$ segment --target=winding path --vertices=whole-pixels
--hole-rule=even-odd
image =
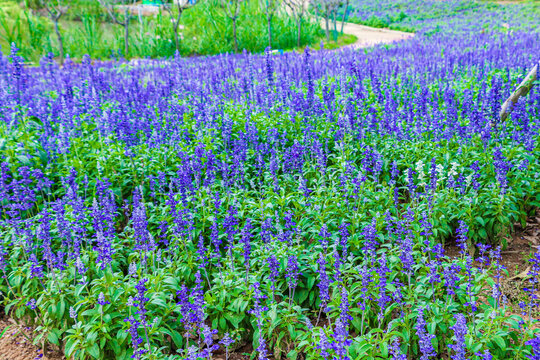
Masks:
[[[345,22],[343,29],[343,33],[353,35],[358,38],[356,42],[347,46],[354,48],[364,48],[373,46],[379,44],[387,44],[408,39],[414,36],[414,33],[409,33],[387,29],[377,28]],[[325,27],[324,20],[322,20],[320,25],[324,28]],[[339,24],[339,30],[341,25]]]

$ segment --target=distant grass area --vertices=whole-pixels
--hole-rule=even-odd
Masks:
[[[316,43],[311,46],[314,50],[320,50],[322,44],[324,49],[331,50],[339,48],[345,46],[353,44],[359,39],[356,36],[348,34],[338,34],[338,38],[336,43],[334,40],[326,41],[326,37],[322,38],[320,42]]]
[[[93,2],[78,0],[70,4],[70,12],[63,17],[60,24],[63,38],[65,54],[76,60],[87,54],[94,58],[102,59],[123,56],[122,50],[124,46],[123,28],[109,22],[105,13]],[[58,44],[51,21],[40,12],[23,7],[13,0],[0,0],[0,45],[4,53],[9,53],[10,43],[15,43],[20,50],[20,54],[30,61],[36,62],[47,53],[58,55]],[[216,54],[235,51],[232,33],[232,23],[226,15],[219,2],[214,0],[202,0],[195,6],[184,11],[181,22],[182,26],[180,52],[183,56]],[[130,49],[128,57],[167,57],[175,54],[174,36],[169,16],[166,12],[141,18],[134,17],[130,29]],[[268,46],[268,38],[266,18],[258,2],[252,1],[242,3],[238,20],[237,38],[240,51],[261,52]],[[293,49],[297,47],[296,23],[285,11],[275,15],[272,21],[272,49]],[[317,23],[306,21],[302,28],[302,46],[317,46],[325,34]],[[344,44],[351,40],[340,37],[338,44]]]

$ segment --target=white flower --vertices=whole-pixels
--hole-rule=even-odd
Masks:
[[[424,178],[425,178],[424,168],[424,164],[421,159],[415,164],[416,166],[416,171],[418,175],[418,178],[419,186],[423,187],[427,185]]]
[[[458,168],[459,164],[455,162],[454,162],[452,163],[451,164],[451,168],[449,172],[449,176],[454,176],[458,174],[456,170]]]
[[[472,181],[472,178],[473,174],[468,175],[465,179],[466,185],[467,188],[471,183]]]
[[[445,179],[444,172],[444,168],[442,164],[437,164],[436,167],[437,177],[438,181],[441,181]]]

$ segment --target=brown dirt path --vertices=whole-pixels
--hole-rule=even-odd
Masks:
[[[0,334],[2,334],[0,338],[0,360],[62,360],[65,358],[55,352],[48,352],[45,356],[41,349],[31,343],[32,332],[30,328],[23,328],[16,324],[13,320],[2,318],[0,321]]]

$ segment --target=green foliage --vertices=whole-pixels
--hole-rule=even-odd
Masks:
[[[114,56],[122,56],[124,37],[123,28],[111,23],[106,13],[97,1],[79,0],[70,3],[69,12],[61,19],[60,28],[63,38],[65,52],[73,59],[80,59],[87,54],[96,59],[105,59]],[[39,8],[38,4],[28,4],[27,8],[22,8],[10,1],[5,3],[0,3],[0,45],[7,54],[11,43],[15,43],[21,50],[21,54],[27,59],[37,63],[41,57],[51,52],[58,55],[58,43],[52,24],[48,18],[36,14]],[[226,15],[219,1],[206,0],[184,11],[181,22],[180,39],[180,54],[185,55],[208,55],[233,51],[232,22]],[[150,57],[154,58],[173,56],[175,52],[174,35],[169,14],[164,11],[155,15],[139,17],[135,15],[130,26],[130,57],[141,58]],[[268,34],[265,14],[257,1],[241,2],[237,29],[239,49],[254,52],[262,52],[268,45]],[[279,11],[272,19],[273,42],[272,47],[276,49],[291,49],[297,46],[296,24],[293,18],[283,11]],[[303,21],[301,41],[303,45],[317,44],[323,34],[318,24],[308,17]],[[352,41],[346,37],[345,43]]]

